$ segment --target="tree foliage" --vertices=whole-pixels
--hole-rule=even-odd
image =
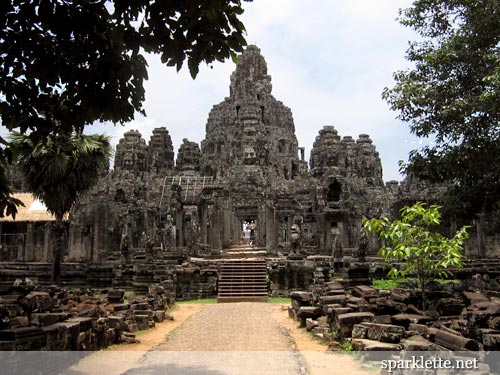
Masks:
[[[389,103],[392,109],[399,112],[398,118],[409,123],[411,132],[419,137],[429,137],[435,143],[410,153],[409,163],[405,166],[407,172],[412,172],[418,177],[435,182],[446,183],[449,187],[446,197],[447,208],[454,208],[454,212],[469,215],[495,209],[500,199],[500,3],[496,0],[416,0],[410,8],[400,11],[400,23],[417,31],[421,39],[411,43],[405,57],[413,64],[412,68],[394,73],[396,86],[384,89],[383,96]]]
[[[132,120],[137,112],[144,114],[143,103],[145,97],[144,82],[147,78],[147,66],[144,53],[159,54],[163,63],[180,70],[186,60],[192,77],[196,77],[200,62],[222,61],[241,52],[246,44],[244,37],[245,29],[238,17],[243,11],[240,0],[188,0],[168,1],[138,0],[130,1],[108,0],[13,0],[0,2],[0,113],[2,124],[10,131],[15,130],[31,136],[33,142],[38,143],[56,131],[60,134],[81,133],[84,127],[96,121],[122,123]],[[8,144],[4,144],[0,162],[7,161]],[[0,167],[0,184],[4,182],[5,170]],[[0,193],[8,189],[7,185],[0,185]]]
[[[413,276],[417,278],[425,297],[425,290],[429,282],[439,278],[445,278],[449,276],[448,268],[461,268],[463,264],[462,250],[464,241],[468,238],[467,226],[462,227],[452,238],[448,238],[436,231],[430,230],[441,224],[440,206],[432,205],[428,207],[425,203],[418,202],[412,206],[400,209],[401,219],[392,221],[385,216],[378,219],[363,219],[363,226],[367,231],[377,235],[384,245],[379,250],[379,255],[389,261],[395,261],[403,263],[403,268],[392,267],[388,275],[394,277],[402,277]]]
[[[80,194],[94,186],[99,176],[99,172],[108,167],[109,159],[112,151],[109,138],[102,135],[84,135],[80,133],[58,135],[48,137],[42,142],[35,143],[31,137],[20,133],[15,133],[12,137],[12,143],[20,169],[30,190],[38,198],[45,204],[49,212],[55,215],[57,222],[53,229],[53,237],[54,243],[52,257],[53,266],[52,271],[52,281],[58,283],[60,276],[60,267],[63,251],[63,243],[64,229],[62,222],[64,214],[69,212]]]

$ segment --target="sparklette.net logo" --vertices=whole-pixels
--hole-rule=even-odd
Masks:
[[[395,370],[430,370],[441,369],[450,370],[448,369],[458,370],[462,369],[467,370],[473,370],[479,368],[478,358],[458,359],[446,359],[439,357],[426,358],[423,356],[413,356],[408,359],[389,359],[381,361],[381,368],[389,373],[393,372]]]

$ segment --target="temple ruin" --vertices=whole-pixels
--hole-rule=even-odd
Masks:
[[[230,80],[229,96],[213,107],[208,116],[205,138],[200,145],[185,138],[175,155],[169,131],[164,127],[154,129],[148,143],[137,130],[127,131],[117,145],[112,171],[103,172],[98,183],[88,194],[82,195],[70,214],[66,239],[68,247],[63,266],[63,281],[68,285],[111,285],[146,290],[151,282],[160,282],[176,288],[178,299],[216,295],[219,266],[217,261],[241,256],[243,222],[255,222],[253,249],[246,249],[246,255],[266,259],[270,293],[285,294],[296,288],[304,288],[320,279],[328,280],[334,270],[345,273],[356,284],[357,262],[376,254],[378,246],[375,238],[366,239],[361,230],[362,217],[393,216],[403,204],[439,196],[439,190],[408,179],[401,184],[396,181],[383,182],[380,157],[369,135],[361,134],[356,138],[339,135],[334,126],[323,126],[313,143],[309,163],[305,159],[305,150],[296,138],[292,111],[273,96],[271,80],[264,57],[256,46],[249,46],[240,57]],[[1,229],[3,266],[0,274],[1,282],[8,282],[22,274],[46,283],[48,276],[42,264],[50,261],[49,238],[39,231],[51,221],[22,223],[2,220]],[[360,268],[375,275],[383,268],[374,261]],[[487,254],[494,254],[498,238],[494,237],[486,245]],[[23,183],[13,174],[14,186],[22,189]],[[472,242],[466,247],[466,253],[476,254]],[[22,261],[21,265],[11,262]]]

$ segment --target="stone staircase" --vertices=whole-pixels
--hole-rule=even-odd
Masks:
[[[266,254],[266,247],[259,247],[247,245],[234,245],[228,249],[223,251],[223,257],[228,258],[249,258],[264,257]]]
[[[268,298],[267,281],[267,269],[265,259],[231,259],[223,262],[220,267],[219,276],[217,302],[267,302]]]

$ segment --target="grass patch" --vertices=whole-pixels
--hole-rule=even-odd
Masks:
[[[205,299],[198,299],[182,301],[176,301],[176,304],[215,304],[217,303],[217,299],[215,298],[207,298]]]
[[[392,289],[404,286],[409,283],[416,282],[416,280],[412,278],[397,278],[395,279],[376,279],[372,280],[372,287],[379,289]],[[440,284],[445,285],[449,283],[458,284],[461,282],[456,279],[436,279],[434,280]]]
[[[291,303],[291,298],[287,297],[269,297],[268,302],[271,303]]]
[[[372,285],[374,288],[381,289],[392,289],[396,288],[401,284],[406,282],[410,279],[402,278],[398,278],[400,279],[376,279],[372,280]]]

